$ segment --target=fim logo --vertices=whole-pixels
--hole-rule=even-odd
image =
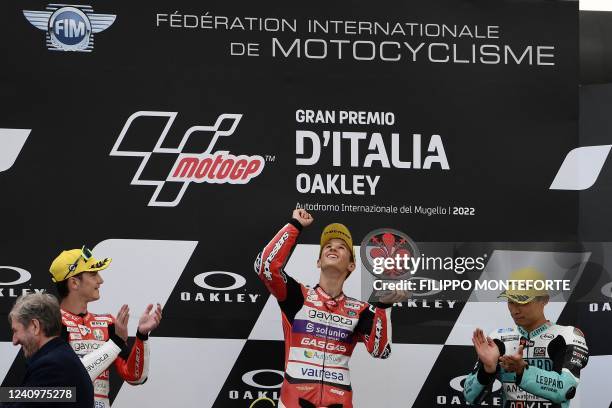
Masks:
[[[130,184],[139,185],[155,186],[156,188],[147,206],[173,207],[179,204],[190,183],[233,184],[246,184],[261,173],[265,164],[264,158],[259,155],[248,156],[231,154],[227,151],[212,151],[220,138],[233,135],[242,117],[242,114],[221,114],[213,126],[193,126],[187,130],[176,148],[162,147],[165,139],[177,115],[177,112],[140,111],[130,115],[111,151],[110,156],[122,156],[141,157],[141,163]],[[123,141],[134,120],[142,117],[167,117],[167,122],[154,147],[151,151],[142,151],[124,150],[120,148]],[[149,180],[140,177],[154,153],[176,154],[176,160],[164,180]],[[190,137],[199,132],[207,132],[212,135],[209,144],[199,153],[186,153],[184,150],[189,141]],[[166,182],[182,184],[175,198],[171,201],[157,200]]]
[[[37,28],[46,32],[46,42],[48,50],[59,51],[92,52],[94,44],[94,34],[102,32],[114,23],[117,15],[107,14],[95,14],[92,7],[87,5],[77,5],[49,4],[44,11],[23,10],[23,14],[30,23]]]

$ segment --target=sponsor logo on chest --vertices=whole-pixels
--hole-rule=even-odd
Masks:
[[[533,352],[533,356],[536,357],[546,357],[546,353],[547,349],[546,347],[534,347]]]
[[[307,377],[326,380],[337,381],[344,381],[344,374],[340,372],[330,371],[321,369],[313,368],[309,368],[301,367],[301,373],[303,377]]]
[[[104,343],[103,341],[89,340],[85,340],[81,341],[73,342],[70,343],[73,349],[77,354],[82,355],[98,349]]]
[[[320,349],[325,350],[339,352],[346,352],[347,350],[346,346],[340,344],[336,344],[323,340],[319,340],[307,338],[302,338],[300,345],[316,347]]]
[[[305,320],[310,320],[318,323],[331,325],[349,329],[353,327],[357,320],[350,317],[315,309],[308,307],[304,308]]]

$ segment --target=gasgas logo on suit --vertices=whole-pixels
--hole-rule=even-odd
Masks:
[[[257,302],[262,294],[252,293],[247,293],[245,289],[240,290],[246,285],[246,278],[239,274],[225,271],[210,271],[201,273],[194,277],[193,281],[199,287],[206,290],[194,292],[184,291],[180,293],[180,297],[181,301],[190,302],[229,303],[249,303],[253,304]],[[233,281],[228,285],[219,285],[216,281],[220,279],[229,280]]]

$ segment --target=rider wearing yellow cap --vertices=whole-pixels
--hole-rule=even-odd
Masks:
[[[375,358],[387,358],[391,351],[391,333],[390,308],[394,302],[401,301],[406,294],[394,292],[382,299],[382,303],[374,305],[346,296],[343,292],[344,281],[356,267],[352,236],[346,226],[336,223],[328,225],[321,234],[319,256],[315,264],[320,270],[319,283],[312,288],[299,283],[285,272],[285,266],[296,244],[301,230],[313,222],[312,216],[303,209],[295,209],[292,218],[263,249],[256,259],[255,270],[266,287],[277,299],[281,310],[285,344],[285,373],[278,407],[297,408],[317,408],[321,407],[352,408],[352,389],[348,364],[354,349],[359,342],[364,343],[367,350]]]
[[[127,327],[129,316],[129,305],[123,305],[116,317],[109,314],[95,314],[88,311],[88,304],[100,298],[100,287],[104,281],[99,272],[107,268],[111,262],[111,258],[95,259],[90,249],[83,248],[63,251],[55,258],[50,267],[51,278],[55,283],[60,299],[63,335],[80,358],[94,385],[95,408],[110,408],[110,392],[109,369],[113,363],[120,377],[132,385],[142,384],[147,380],[149,363],[149,346],[148,333],[158,327],[161,319],[161,305],[154,308],[151,303],[140,318],[135,340],[132,346],[127,345],[128,334]]]

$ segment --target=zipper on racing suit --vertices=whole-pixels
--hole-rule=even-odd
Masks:
[[[328,306],[327,302],[333,302],[336,307],[340,306],[335,298],[342,296],[342,292],[341,294],[325,302],[324,303],[325,307],[330,315],[330,320],[329,318],[326,327],[325,345],[323,353],[324,355],[321,374],[320,389],[320,395],[319,404],[323,404],[324,396],[324,375],[326,362],[327,344],[328,344],[331,318],[332,309]]]

